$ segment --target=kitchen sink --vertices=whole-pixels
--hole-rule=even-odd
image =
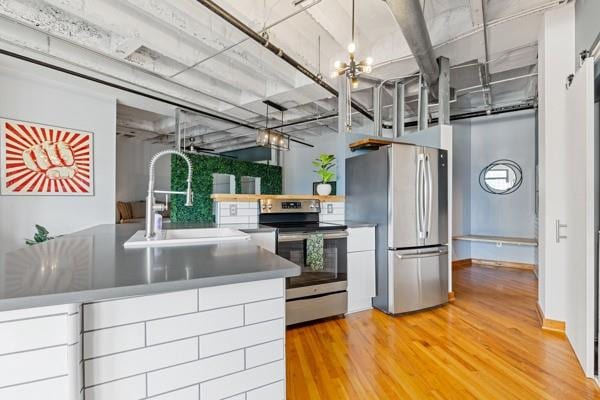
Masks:
[[[230,228],[204,228],[200,229],[174,229],[159,231],[153,239],[146,239],[145,235],[145,231],[141,230],[136,232],[124,245],[125,248],[167,247],[186,246],[196,245],[215,244],[226,242],[250,240],[250,236],[247,234],[238,230]]]

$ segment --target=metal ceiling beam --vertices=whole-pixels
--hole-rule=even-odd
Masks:
[[[338,97],[338,91],[318,76],[310,71],[303,65],[286,53],[280,48],[275,45],[238,19],[211,0],[195,0],[199,3],[223,19],[258,43],[290,65],[333,95]],[[354,100],[351,103],[353,108],[369,119],[373,120],[372,114],[363,106]]]

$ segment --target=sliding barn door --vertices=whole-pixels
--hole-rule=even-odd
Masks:
[[[592,57],[588,59],[576,74],[567,94],[566,156],[567,179],[566,196],[566,222],[568,226],[564,231],[567,235],[565,242],[567,247],[566,284],[566,333],[586,375],[591,378],[594,373],[594,325],[595,279],[595,178],[596,172],[595,161],[597,144],[594,129],[594,65]]]

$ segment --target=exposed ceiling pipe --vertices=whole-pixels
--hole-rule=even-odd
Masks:
[[[277,56],[336,97],[338,96],[338,91],[318,76],[310,71],[303,65],[286,53],[280,48],[271,43],[266,35],[261,35],[219,6],[211,0],[195,0],[199,3],[215,14],[222,18],[236,28]],[[373,115],[363,106],[354,100],[351,103],[353,108],[366,117],[373,121]]]
[[[432,87],[437,83],[439,75],[439,67],[437,63],[432,44],[427,27],[421,5],[419,0],[385,0],[397,22],[410,49],[428,86]]]
[[[230,45],[215,53],[210,55],[195,63],[171,75],[170,78],[173,78],[191,69],[195,68],[199,65],[224,53],[241,44],[250,39],[251,38],[247,37],[239,41]],[[296,10],[292,13],[272,23],[265,27],[257,33],[262,34],[270,29],[283,22],[284,22],[300,13],[304,12],[310,8],[320,3],[323,0],[314,0],[313,2],[303,7]],[[298,6],[306,0],[303,0],[298,2],[294,3],[294,6]]]

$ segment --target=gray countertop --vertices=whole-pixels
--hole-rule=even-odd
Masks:
[[[295,264],[249,242],[237,242],[224,244],[162,248],[134,249],[125,249],[122,244],[142,226],[135,224],[119,225],[101,225],[33,246],[20,249],[0,255],[0,311],[70,303],[80,303],[128,296],[143,295],[244,282],[293,276],[300,274],[300,268]],[[245,225],[236,228],[250,232],[272,231],[274,229],[255,224]],[[192,228],[216,226],[216,225],[182,225]]]

